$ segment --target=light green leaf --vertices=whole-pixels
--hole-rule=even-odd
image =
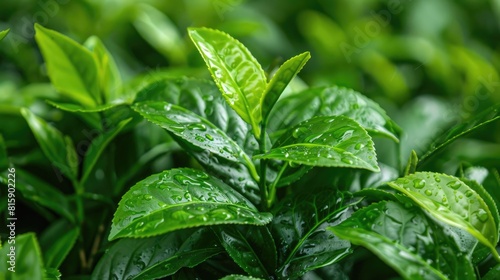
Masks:
[[[419,165],[421,164],[437,153],[439,151],[450,144],[457,139],[463,136],[472,132],[477,129],[494,121],[500,119],[500,105],[494,105],[480,114],[469,120],[460,123],[454,126],[445,133],[444,133],[432,143],[429,149],[420,159]]]
[[[262,97],[263,98],[262,105],[262,111],[263,119],[266,120],[270,112],[279,98],[282,93],[290,82],[300,71],[306,63],[311,57],[309,52],[305,52],[292,58],[291,58],[281,65],[278,70],[271,79]]]
[[[7,30],[0,31],[0,42],[4,37],[5,39],[5,36],[9,33],[10,29],[5,29]]]
[[[44,272],[44,280],[57,280],[61,279],[61,274],[59,270],[54,268],[46,268]]]
[[[273,275],[276,268],[276,249],[273,238],[267,227],[263,226],[248,226],[244,227],[226,226],[218,226],[213,228],[222,245],[233,260],[248,274],[255,277],[261,277],[265,279],[269,279],[270,275]]]
[[[44,271],[44,267],[39,245],[34,233],[17,234],[15,241],[15,245],[6,241],[2,249],[0,249],[0,279],[13,280],[21,280],[32,279],[34,280],[43,279]],[[9,264],[11,251],[10,252],[11,246],[15,248],[14,255],[15,253],[15,272],[8,270],[11,265]]]
[[[186,57],[183,39],[181,37],[174,23],[164,14],[153,6],[142,3],[137,5],[137,9],[133,23],[139,34],[154,48],[161,54],[168,58],[173,64],[181,64],[185,63]]]
[[[74,147],[70,138],[62,134],[59,130],[48,124],[42,119],[36,116],[26,108],[22,108],[21,113],[26,120],[32,131],[36,139],[45,155],[51,162],[57,168],[70,179],[76,180],[78,170],[77,169],[78,161]]]
[[[227,185],[203,172],[190,169],[171,169],[158,174],[152,175],[136,184],[123,196],[115,213],[109,239],[112,240],[123,237],[145,237],[157,235],[185,228],[200,226],[223,224],[242,224],[263,225],[269,223],[272,217],[270,213],[259,213],[255,206],[240,194]]]
[[[190,37],[205,61],[210,72],[216,84],[231,107],[248,123],[252,126],[253,133],[258,139],[260,136],[260,124],[262,120],[262,115],[261,100],[266,87],[266,77],[260,65],[245,46],[227,34],[220,31],[206,28],[190,28],[188,31]]]
[[[208,227],[198,229],[185,229],[154,237],[137,239],[133,238],[125,238],[118,241],[109,248],[99,262],[93,272],[91,278],[92,280],[111,279],[128,279],[132,280],[149,279],[159,279],[175,273],[180,269],[184,267],[193,267],[213,256],[223,252],[222,247],[218,244],[217,239]]]
[[[254,158],[283,160],[299,164],[315,166],[343,167],[358,168],[366,169],[377,172],[380,170],[378,166],[373,142],[371,138],[368,134],[358,123],[347,117],[341,116],[327,116],[325,117],[318,117],[305,121],[290,129],[276,142],[268,153],[255,156]]]
[[[99,86],[98,69],[95,57],[90,51],[69,38],[55,31],[45,28],[38,24],[35,24],[36,33],[35,38],[40,48],[46,64],[48,74],[54,87],[63,94],[86,107],[93,107],[98,104],[101,104],[101,98],[99,90]]]
[[[270,132],[276,135],[280,135],[285,130],[303,121],[311,118],[315,116],[331,116],[344,115],[356,121],[371,134],[387,137],[397,142],[399,137],[400,129],[387,115],[385,111],[375,102],[360,93],[350,89],[333,86],[331,87],[311,88],[282,99],[277,103],[269,118],[273,120],[268,126]]]
[[[355,212],[352,216],[340,224],[329,228],[336,235],[353,243],[367,248],[393,268],[405,279],[475,279],[474,270],[466,253],[460,251],[455,242],[444,230],[429,219],[416,207],[405,207],[399,203],[391,201],[385,201],[378,203],[372,204]]]
[[[88,149],[84,159],[83,166],[83,174],[80,180],[81,184],[84,185],[97,161],[104,150],[107,146],[133,118],[129,118],[122,121],[104,133],[93,139]]]
[[[108,104],[122,103],[126,100],[121,100],[121,92],[122,80],[117,66],[113,58],[100,39],[96,36],[92,36],[83,44],[91,51],[92,51],[96,59],[98,72],[100,90],[103,94],[105,99],[103,103]]]
[[[494,219],[490,210],[484,200],[479,196],[477,192],[455,177],[437,173],[423,172],[416,173],[396,180],[388,183],[389,186],[404,193],[433,217],[440,221],[467,231],[482,243],[490,248],[493,254],[497,257],[495,247],[498,241],[498,231]]]
[[[47,103],[55,107],[64,111],[72,112],[89,113],[102,112],[121,105],[125,104],[127,103],[101,104],[91,108],[87,108],[81,105],[69,103],[65,103],[57,102],[49,100],[46,100]]]
[[[408,162],[405,168],[404,173],[405,176],[415,173],[416,171],[417,166],[418,162],[418,157],[416,152],[414,151],[416,150],[412,150],[411,154],[408,160]]]

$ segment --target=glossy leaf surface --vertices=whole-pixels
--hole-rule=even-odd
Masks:
[[[78,162],[77,155],[70,138],[64,136],[59,130],[48,124],[42,119],[35,115],[27,109],[24,108],[20,111],[30,127],[32,132],[45,155],[51,162],[56,167],[65,175],[72,179],[76,179],[77,175],[77,168]]]
[[[353,243],[367,248],[393,268],[403,277],[407,279],[475,279],[474,270],[465,252],[460,252],[454,240],[444,233],[443,229],[437,226],[416,208],[407,208],[396,202],[390,201],[385,201],[378,203],[372,204],[355,212],[352,216],[339,225],[330,228],[336,235]]]
[[[252,276],[267,279],[274,274],[276,267],[276,248],[272,237],[267,227],[263,226],[249,226],[243,227],[223,226],[219,226],[213,228],[221,243],[233,260],[247,273]]]
[[[312,88],[292,95],[281,100],[277,103],[270,116],[273,121],[269,125],[269,129],[275,134],[280,134],[282,130],[286,129],[312,117],[317,116],[331,116],[344,115],[356,121],[369,132],[375,135],[380,135],[398,141],[400,129],[387,115],[383,109],[375,102],[363,95],[353,90],[334,86],[330,87]]]
[[[325,189],[318,191],[297,194],[286,199],[276,207],[275,217],[272,222],[272,232],[277,245],[279,262],[278,273],[282,278],[297,278],[307,272],[336,262],[352,252],[350,243],[336,237],[331,231],[325,230],[329,226],[335,225],[347,218],[349,206],[356,204],[347,193],[336,192],[332,190]]]
[[[44,260],[47,267],[54,268],[59,268],[61,264],[65,259],[68,254],[73,248],[75,244],[80,233],[79,228],[73,227],[62,232],[58,232],[57,238],[51,240],[51,245],[48,249],[43,251]],[[44,240],[40,238],[41,242]]]
[[[258,138],[260,135],[260,128],[259,124],[262,119],[262,111],[261,104],[262,96],[266,87],[266,77],[260,65],[245,46],[227,34],[217,30],[202,28],[190,28],[188,31],[190,37],[205,61],[210,72],[216,84],[229,104],[241,117],[244,120],[252,126],[253,132]]]
[[[489,246],[493,251],[498,241],[498,230],[491,212],[487,205],[477,192],[458,179],[444,174],[425,172],[419,172],[396,180],[388,183],[389,186],[404,193],[433,217],[445,223],[465,230],[475,237],[482,243]]]
[[[266,119],[282,93],[290,82],[300,71],[306,63],[311,57],[309,52],[305,52],[303,53],[291,58],[284,63],[280,67],[268,83],[263,96],[262,109],[263,118]]]
[[[123,196],[115,213],[111,230],[109,240],[125,237],[145,237],[157,235],[185,228],[200,226],[223,224],[246,224],[261,225],[269,223],[272,216],[268,213],[259,213],[257,209],[240,194],[222,182],[202,172],[191,169],[171,169],[158,174],[154,174],[136,184]]]
[[[344,116],[326,116],[324,117],[318,117],[305,121],[290,129],[274,144],[272,149],[266,154],[257,156],[254,158],[276,159],[301,164],[316,166],[361,168],[373,171],[379,171],[373,141],[366,131],[356,122]]]
[[[97,265],[92,275],[91,279],[99,280],[102,279],[155,279],[174,274],[183,267],[193,267],[213,256],[224,251],[216,240],[217,239],[208,228],[202,228],[200,229],[185,229],[153,237],[137,239],[126,238],[114,243]]]
[[[56,89],[86,107],[93,107],[101,102],[100,97],[99,86],[98,69],[96,61],[92,53],[82,46],[65,36],[55,31],[45,28],[38,24],[34,24],[36,32],[35,37],[46,63],[48,73],[52,83]]]

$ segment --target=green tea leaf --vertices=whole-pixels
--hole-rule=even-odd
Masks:
[[[492,197],[483,186],[476,181],[475,180],[471,180],[467,178],[460,178],[460,180],[477,193],[484,201],[491,213],[495,223],[496,227],[499,228],[500,224],[500,215],[498,210],[497,205]]]
[[[440,221],[467,231],[485,245],[491,248],[493,252],[498,241],[498,231],[494,219],[490,210],[484,200],[479,196],[477,192],[458,179],[444,174],[425,172],[419,172],[396,180],[388,183],[389,186],[405,194],[409,197],[417,204],[424,209],[433,217]]]
[[[99,86],[98,67],[94,55],[88,50],[74,41],[63,35],[55,31],[45,28],[38,24],[34,24],[36,32],[35,37],[46,63],[48,73],[54,87],[63,94],[86,107],[93,107],[98,104],[101,104],[101,98],[99,90]]]
[[[348,208],[352,205],[356,204],[347,193],[336,192],[327,188],[319,191],[298,193],[285,199],[276,208],[276,213],[272,223],[272,232],[278,246],[278,259],[279,265],[277,273],[284,279],[295,279],[310,271],[336,262],[352,252],[349,242],[341,240],[325,228],[339,223],[346,218]]]
[[[475,273],[466,253],[460,251],[454,241],[443,230],[416,208],[407,208],[396,202],[390,201],[385,201],[370,205],[357,211],[349,218],[339,225],[330,228],[336,235],[353,243],[367,248],[398,272],[404,279],[475,279]]]
[[[0,251],[0,279],[13,280],[38,279],[43,279],[44,271],[44,267],[39,245],[34,233],[24,233],[16,236],[15,241],[15,246],[11,243],[5,242],[4,245]],[[11,247],[15,248],[14,254],[16,259],[14,265],[15,273],[8,269],[13,266],[9,265],[10,258],[7,254],[11,254]]]
[[[450,144],[457,139],[476,130],[477,129],[486,125],[496,120],[500,119],[500,105],[495,105],[473,118],[469,120],[460,123],[454,126],[445,133],[444,133],[437,139],[432,143],[429,149],[420,159],[419,165],[426,161],[429,158],[434,155],[442,149]]]
[[[274,272],[276,268],[276,248],[272,237],[267,227],[263,226],[255,226],[239,227],[229,226],[212,227],[222,245],[234,261],[247,273],[252,276],[268,279]]]
[[[113,58],[100,39],[96,36],[92,36],[83,44],[91,51],[92,51],[96,59],[98,72],[100,90],[104,96],[104,104],[112,104],[125,102],[127,100],[122,100],[121,95],[122,80],[117,66]]]
[[[133,186],[122,198],[114,217],[109,240],[125,237],[148,237],[190,227],[223,224],[246,224],[261,225],[269,223],[272,216],[268,213],[259,213],[255,207],[240,194],[222,182],[202,172],[191,169],[171,169],[158,174],[152,175]]]
[[[217,30],[202,28],[190,28],[188,31],[190,37],[205,61],[210,72],[216,84],[229,104],[245,121],[251,125],[255,136],[259,138],[261,132],[259,124],[262,120],[262,111],[261,104],[262,96],[266,87],[266,77],[260,65],[245,46],[227,34]]]
[[[133,118],[129,118],[122,121],[104,133],[93,139],[87,151],[84,159],[83,168],[83,174],[80,182],[84,185],[87,179],[100,156],[109,143],[117,136],[120,132]]]
[[[416,152],[414,151],[416,150],[412,150],[412,151],[407,164],[404,171],[404,175],[406,176],[412,174],[416,172],[416,168],[418,163],[418,157]]]
[[[78,161],[74,147],[70,138],[62,134],[59,130],[48,124],[42,119],[35,115],[26,108],[22,108],[21,113],[26,120],[46,157],[50,160],[52,164],[60,170],[66,176],[71,179],[76,180],[78,170],[77,169]]]
[[[278,100],[280,96],[290,82],[300,71],[306,63],[311,57],[309,52],[305,52],[301,54],[291,58],[281,65],[277,72],[274,75],[267,86],[263,95],[262,107],[262,111],[263,119],[266,120],[271,110],[274,106]]]
[[[175,273],[180,269],[184,267],[193,267],[213,256],[223,252],[211,230],[207,228],[201,228],[199,229],[185,229],[154,237],[137,239],[127,238],[122,239],[112,245],[101,259],[94,270],[91,278],[96,280],[105,279],[158,279]]]
[[[222,131],[248,154],[254,154],[258,147],[255,137],[251,134],[249,125],[240,118],[235,111],[231,109],[220,93],[216,85],[209,81],[187,78],[179,79],[166,79],[160,80],[147,86],[137,94],[136,102],[147,101],[165,101],[173,104],[177,104],[208,120]],[[173,137],[185,151],[195,158],[206,171],[222,180],[227,184],[237,190],[256,205],[260,204],[260,195],[257,183],[251,172],[245,164],[232,161],[206,150],[200,149],[193,149],[192,145],[187,141],[180,137],[173,135]]]
[[[1,133],[0,135],[0,172],[2,172],[7,169],[9,165],[9,161],[7,155],[7,149],[5,143],[5,141]]]
[[[266,154],[254,156],[256,158],[273,159],[287,161],[299,164],[315,166],[344,167],[368,169],[375,172],[380,171],[377,162],[373,141],[366,131],[357,123],[348,117],[340,116],[327,116],[325,117],[318,117],[305,121],[290,129],[274,144],[272,149]]]
[[[482,277],[480,278],[483,280],[495,280],[500,278],[500,264],[498,264],[495,266]]]
[[[229,275],[219,279],[222,280],[262,280],[262,278],[257,278],[249,276],[237,275]]]
[[[277,135],[281,134],[286,129],[312,117],[317,116],[331,116],[344,115],[358,122],[361,126],[374,135],[378,135],[386,137],[398,142],[400,128],[390,119],[382,108],[376,102],[353,90],[334,86],[330,87],[312,88],[292,95],[281,100],[277,103],[269,118],[272,120],[268,125],[269,131]]]
[[[57,280],[61,279],[61,274],[59,270],[54,268],[46,268],[44,272],[44,280]]]
[[[9,34],[10,29],[5,29],[7,30],[0,31],[0,41],[7,36],[8,32]]]

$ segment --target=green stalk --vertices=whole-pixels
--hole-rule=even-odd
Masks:
[[[267,211],[268,209],[268,193],[266,181],[267,165],[267,160],[265,159],[261,159],[260,162],[260,175],[259,186],[261,197],[261,207],[263,211]],[[267,152],[266,143],[266,134],[267,136],[266,127],[266,122],[264,121],[261,128],[261,132],[260,136],[258,140],[259,146],[259,150],[260,154],[263,154]]]
[[[269,195],[267,201],[267,207],[269,207],[270,208],[275,201],[276,199],[276,186],[278,183],[282,175],[289,165],[289,164],[287,161],[281,168],[276,178],[270,186],[269,189]]]

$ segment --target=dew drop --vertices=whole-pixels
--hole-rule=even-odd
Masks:
[[[214,140],[213,136],[209,134],[205,134],[205,136],[208,140],[213,141]]]
[[[357,143],[354,148],[357,150],[362,150],[360,149],[364,148],[364,144],[360,143]]]
[[[432,195],[432,191],[430,189],[426,189],[428,190],[425,190],[424,194],[425,192],[425,195],[430,196]]]
[[[299,127],[297,128],[292,132],[292,136],[295,138],[298,138],[303,134],[307,132],[307,128],[303,127]]]
[[[426,183],[425,180],[421,179],[415,179],[413,182],[413,184],[414,188],[419,189],[420,189],[424,188]]]
[[[483,209],[480,209],[475,213],[479,221],[483,222],[483,223],[487,221],[488,220],[488,216],[487,212]]]
[[[456,181],[452,181],[448,183],[447,182],[447,186],[455,190],[459,189],[461,185],[460,182]]]
[[[196,137],[195,135],[195,140],[197,140],[197,141],[202,143],[205,142],[205,138],[199,135],[197,135]]]
[[[153,198],[152,195],[147,194],[146,193],[143,197],[144,200],[148,201],[152,199]]]
[[[206,131],[206,129],[207,129],[205,125],[200,123],[192,123],[187,126],[187,128],[191,130],[195,130]]]
[[[285,153],[285,158],[288,158],[289,157],[289,153],[287,153],[289,152]]]
[[[344,157],[340,160],[343,162],[347,164],[353,164],[353,160],[349,159],[351,158]]]
[[[470,190],[467,190],[465,193],[466,198],[467,197],[471,197],[473,194],[474,193]]]

